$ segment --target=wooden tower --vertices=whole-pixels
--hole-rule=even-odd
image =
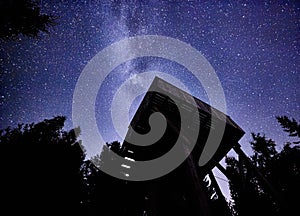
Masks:
[[[134,162],[154,159],[162,156],[171,149],[179,138],[183,153],[190,152],[185,161],[174,170],[162,177],[152,180],[136,182],[137,181],[128,181],[126,184],[126,208],[123,215],[145,215],[149,216],[172,215],[206,216],[211,215],[228,215],[229,211],[226,202],[212,173],[213,167],[220,167],[219,163],[226,154],[237,145],[240,138],[244,135],[244,131],[228,116],[184,91],[157,77],[156,77],[149,88],[132,120],[126,136],[126,140],[131,140],[133,135],[132,130],[140,134],[147,134],[150,130],[148,121],[151,114],[155,112],[159,112],[163,114],[167,121],[167,126],[164,135],[154,145],[144,146],[133,145],[125,141],[122,146],[122,156],[128,158],[128,165],[132,170],[124,168],[125,175],[134,169]],[[225,122],[225,130],[219,148],[207,164],[201,167],[198,166],[198,160],[203,151],[210,130],[214,130],[215,125],[221,121]],[[181,118],[177,105],[186,111],[189,124],[187,128],[191,129],[199,127],[199,133],[195,147],[190,149],[189,137],[188,133],[184,133],[179,136],[181,128]],[[196,102],[191,103],[191,98]]]

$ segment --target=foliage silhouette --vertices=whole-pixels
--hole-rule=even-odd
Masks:
[[[46,119],[38,124],[19,124],[18,127],[13,129],[9,128],[1,131],[0,142],[2,151],[1,158],[2,171],[3,175],[1,187],[1,195],[6,198],[2,205],[4,207],[13,207],[9,209],[10,214],[14,214],[21,210],[23,214],[27,213],[34,214],[44,214],[44,210],[48,213],[57,213],[79,211],[83,190],[83,182],[80,170],[82,166],[85,155],[76,139],[74,130],[66,131],[62,130],[66,117],[58,116],[51,119]]]
[[[274,141],[265,137],[265,135],[257,134],[252,133],[252,140],[250,143],[254,153],[250,158],[251,162],[261,173],[267,180],[278,195],[278,198],[274,197],[258,179],[252,169],[247,166],[241,158],[237,159],[233,157],[226,157],[227,170],[230,175],[230,188],[233,201],[232,205],[234,210],[234,214],[239,216],[262,215],[292,215],[293,212],[297,212],[298,210],[297,200],[295,198],[300,192],[300,150],[298,146],[293,145],[290,143],[285,144],[281,151],[277,151],[275,147],[276,145]],[[294,119],[290,120],[287,116],[277,117],[278,122],[280,123],[285,130],[294,136],[298,136],[299,125]]]
[[[102,152],[92,159],[93,163],[89,160],[85,160],[85,155],[75,135],[74,130],[66,131],[63,128],[66,117],[58,116],[51,119],[46,119],[38,124],[20,124],[14,129],[8,128],[0,131],[0,135],[2,175],[1,193],[4,198],[2,212],[9,210],[12,215],[20,210],[25,214],[39,215],[45,212],[54,214],[61,213],[70,214],[74,212],[89,215],[140,215],[142,209],[136,208],[138,212],[128,212],[128,205],[145,206],[145,200],[138,200],[132,192],[138,188],[143,189],[145,183],[132,183],[109,176],[96,167],[94,163],[101,166],[105,163],[114,162],[114,152],[122,156],[122,148],[119,142],[107,143]],[[257,168],[266,178],[279,194],[287,206],[284,210],[280,204],[265,188],[253,172],[243,160],[230,157],[226,158],[228,172],[230,176],[230,186],[233,203],[233,214],[241,216],[256,215],[288,215],[297,210],[298,204],[296,197],[300,192],[300,150],[298,145],[287,143],[281,151],[277,151],[275,142],[260,134],[252,133],[253,140],[250,144],[254,152],[250,159]],[[284,129],[293,134],[299,125],[285,116],[278,120]],[[212,202],[214,215],[225,214],[224,203]],[[209,195],[215,194],[211,187],[207,187]],[[171,177],[179,182],[180,177]],[[170,213],[173,209],[165,208]],[[131,200],[136,200],[132,204]]]
[[[85,155],[80,145],[80,142],[76,140],[74,129],[67,131],[63,130],[64,123],[67,118],[60,116],[50,119],[46,119],[38,124],[19,124],[16,129],[8,127],[4,130],[0,130],[1,160],[3,179],[1,186],[1,195],[6,198],[2,204],[3,208],[1,210],[4,212],[8,211],[12,214],[16,214],[20,211],[24,214],[28,213],[32,215],[40,215],[46,212],[51,214],[72,213],[81,213],[87,215],[121,215],[125,212],[124,199],[126,194],[124,188],[126,182],[112,177],[104,173],[99,169],[90,161],[85,159]],[[96,156],[100,163],[103,163],[105,157],[108,161],[113,160],[111,151],[120,152],[120,142],[114,142],[112,143],[107,143],[100,155]]]
[[[286,116],[278,116],[276,117],[281,126],[284,128],[284,131],[289,133],[289,136],[294,137],[300,137],[300,124],[294,119],[290,119]],[[295,141],[297,142],[292,142],[295,144],[300,144],[300,141]]]
[[[5,39],[15,39],[18,35],[22,34],[26,36],[35,38],[38,37],[39,32],[48,32],[49,27],[55,25],[55,18],[51,15],[41,14],[41,10],[39,6],[40,1],[36,0],[0,0],[0,38]]]

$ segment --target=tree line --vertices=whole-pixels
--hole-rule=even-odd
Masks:
[[[268,138],[264,135],[259,133],[251,133],[252,139],[250,143],[253,153],[248,160],[254,167],[247,165],[246,161],[242,158],[227,157],[226,160],[227,165],[226,169],[229,178],[229,182],[232,200],[231,205],[233,216],[273,215],[271,216],[288,215],[293,215],[299,210],[297,196],[300,192],[300,151],[299,140],[288,142],[283,146],[282,150],[277,150],[277,145],[273,140]],[[291,119],[286,116],[276,117],[279,123],[287,134],[295,139],[300,138],[300,125],[295,119]],[[258,178],[257,172],[261,173],[265,182]]]
[[[54,213],[80,213],[90,215],[126,215],[125,201],[128,192],[124,191],[126,182],[107,175],[97,168],[86,157],[80,142],[75,135],[74,129],[67,131],[63,129],[66,118],[62,116],[58,116],[51,119],[46,119],[42,122],[29,124],[20,124],[15,128],[7,128],[0,131],[2,178],[1,189],[3,211],[8,211],[12,214],[20,211],[33,214]],[[226,157],[232,200],[230,204],[233,216],[258,215],[284,215],[297,210],[297,196],[300,191],[300,154],[299,141],[285,143],[281,151],[276,150],[276,145],[274,141],[260,134],[252,134],[251,145],[253,151],[250,160],[272,186],[278,197],[274,197],[259,180],[254,171],[247,166],[241,158]],[[285,117],[277,117],[278,121],[289,136],[299,137],[300,125],[295,120]],[[102,158],[109,158],[111,151],[121,154],[121,146],[119,142],[113,142],[106,145],[101,154],[93,158],[101,163]]]

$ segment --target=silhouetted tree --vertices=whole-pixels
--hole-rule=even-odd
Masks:
[[[124,215],[126,194],[125,189],[125,181],[115,178],[105,173],[96,167],[94,163],[99,162],[100,166],[104,163],[114,162],[114,156],[111,151],[121,155],[121,146],[119,142],[107,143],[100,155],[96,156],[93,164],[89,159],[85,161],[85,155],[81,148],[80,143],[76,138],[74,130],[67,131],[63,130],[64,123],[66,118],[61,116],[57,116],[52,119],[46,119],[40,123],[24,124],[20,124],[15,128],[8,127],[4,130],[0,130],[0,137],[1,155],[0,160],[1,164],[2,180],[0,188],[2,197],[1,210],[3,216],[8,210],[11,215],[19,213],[33,215],[54,214],[66,214],[81,213],[87,215]]]
[[[276,150],[275,146],[276,146],[275,142],[271,139],[267,139],[264,135],[252,133],[253,134],[251,134],[253,141],[250,142],[250,144],[254,153],[251,157],[252,160],[255,165],[260,168],[261,171],[268,172],[264,169],[268,169],[274,158],[278,153]]]
[[[263,135],[252,133],[252,140],[250,143],[253,150],[253,154],[250,158],[251,161],[263,176],[264,176],[278,196],[275,197],[257,177],[253,170],[247,166],[242,159],[236,159],[233,157],[226,158],[227,170],[230,175],[230,180],[229,182],[235,215],[243,216],[258,215],[292,215],[292,212],[298,211],[297,201],[295,199],[300,192],[300,150],[298,146],[294,146],[290,143],[285,144],[283,149],[279,152],[275,149],[276,143],[272,140],[267,138]],[[299,136],[296,131],[299,124],[294,120],[290,120],[287,116],[277,118],[279,122],[285,130],[294,136]]]
[[[290,119],[286,116],[278,116],[276,117],[281,126],[284,128],[284,131],[289,133],[289,136],[294,137],[300,137],[300,125],[294,118]],[[292,142],[295,144],[300,144],[300,141],[295,141],[297,142]]]
[[[102,150],[101,153],[92,158],[93,162],[98,166],[101,166],[105,164],[103,163],[113,163],[114,159],[115,161],[115,157],[113,153],[113,152],[116,154],[121,155],[121,146],[120,142],[116,141],[115,141],[111,143],[106,143],[106,145],[104,145]]]
[[[102,166],[106,163],[117,166],[114,162],[116,158],[113,152],[122,156],[122,148],[119,142],[107,143],[100,155],[92,158],[93,163],[89,160],[84,161],[85,157],[79,142],[76,138],[74,130],[67,131],[63,130],[65,117],[58,116],[51,119],[46,119],[38,124],[20,124],[14,129],[8,128],[0,131],[1,158],[0,158],[2,175],[1,190],[3,215],[8,209],[12,215],[21,209],[23,214],[40,215],[46,213],[61,214],[82,213],[88,215],[127,215],[128,205],[137,205],[137,203],[130,203],[130,200],[135,200],[142,206],[144,201],[132,198],[132,190],[143,188],[143,184],[133,183],[115,178],[101,171],[97,166]],[[283,208],[280,202],[273,197],[243,160],[230,157],[226,158],[227,170],[230,175],[230,186],[233,203],[234,214],[239,216],[266,215],[289,215],[298,210],[298,200],[294,198],[300,193],[300,147],[294,144],[287,143],[281,151],[277,152],[275,142],[260,134],[253,134],[251,144],[254,154],[249,158],[252,162],[278,193],[287,206]],[[295,134],[299,125],[285,116],[277,120],[289,134]],[[223,204],[215,201],[213,207],[220,208],[213,211],[218,215]],[[208,193],[214,194],[213,188],[208,187]],[[141,209],[137,208],[139,212],[135,212],[134,215],[139,215]],[[130,211],[129,215],[133,215]]]
[[[241,159],[238,160],[233,157],[226,158],[227,168],[228,173],[230,173],[230,179],[229,183],[231,192],[231,196],[233,200],[233,206],[235,215],[243,216],[258,215],[278,215],[277,208],[272,201],[269,194],[264,190],[260,183],[261,183],[254,174],[252,170],[247,167],[245,162]],[[258,152],[255,152],[252,158],[252,162],[258,167],[263,168],[259,170],[264,173],[264,174],[268,172],[266,167],[269,161],[265,160],[264,156],[262,152],[267,154],[266,158],[272,157],[268,154],[271,152],[269,146],[264,144],[273,144],[273,140],[265,140],[265,137],[258,134],[252,134],[253,141],[251,143],[252,147],[258,150]],[[259,148],[261,142],[263,143],[263,147]]]
[[[85,157],[84,153],[76,139],[74,130],[67,131],[63,130],[65,117],[59,116],[52,119],[48,119],[36,124],[19,124],[17,128],[12,129],[10,128],[0,131],[1,161],[2,182],[1,186],[2,204],[1,204],[4,216],[6,207],[10,214],[20,211],[24,214],[28,213],[32,215],[36,214],[40,215],[52,213],[70,213],[74,211],[79,211],[82,200],[83,186],[82,176],[80,171]]]
[[[48,32],[48,28],[56,23],[54,22],[55,18],[51,15],[41,14],[40,6],[40,1],[36,0],[0,0],[0,38],[5,39],[10,39],[15,38],[19,35],[22,34],[26,36],[33,37],[37,37],[40,32]]]

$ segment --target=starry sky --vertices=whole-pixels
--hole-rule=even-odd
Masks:
[[[281,114],[300,120],[299,108],[300,104],[299,83],[300,3],[296,1],[163,1],[156,0],[144,1],[96,1],[58,1],[42,0],[41,5],[42,12],[56,16],[57,25],[49,30],[49,34],[41,33],[38,40],[21,36],[16,41],[0,41],[0,115],[1,129],[21,123],[35,122],[58,115],[67,115],[66,128],[72,128],[72,99],[75,86],[80,74],[88,62],[100,51],[113,43],[129,37],[141,35],[161,35],[174,38],[189,44],[201,52],[214,68],[224,90],[227,106],[227,114],[245,130],[246,134],[240,141],[245,151],[250,154],[250,132],[262,132],[280,144],[289,140],[274,117]],[[174,62],[156,57],[147,57],[132,60],[118,66],[107,76],[98,93],[96,104],[96,116],[98,125],[103,125],[101,132],[106,141],[112,141],[120,138],[114,132],[110,116],[110,107],[113,96],[122,83],[139,73],[149,71],[160,71],[170,75],[181,81],[193,95],[204,101],[209,103],[206,93],[201,85],[186,68]],[[138,105],[140,96],[132,106],[132,114]]]

